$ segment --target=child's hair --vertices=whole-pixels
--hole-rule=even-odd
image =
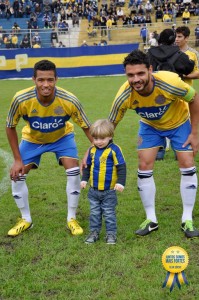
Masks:
[[[92,137],[96,138],[100,138],[113,137],[114,135],[114,126],[109,120],[105,119],[99,119],[92,124],[90,128],[90,133]]]

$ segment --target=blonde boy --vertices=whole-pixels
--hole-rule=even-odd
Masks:
[[[89,179],[90,179],[90,188],[88,193],[88,197],[90,204],[90,233],[84,242],[88,244],[96,242],[99,238],[99,234],[102,226],[102,216],[105,220],[106,230],[106,244],[115,244],[117,239],[116,237],[117,231],[116,212],[117,198],[116,191],[122,192],[124,188],[126,180],[126,164],[121,150],[119,146],[113,143],[114,125],[109,121],[105,119],[99,119],[90,128],[90,133],[93,138],[93,145],[89,150],[87,161],[87,168],[83,168],[83,174],[81,184],[81,188],[85,188]]]

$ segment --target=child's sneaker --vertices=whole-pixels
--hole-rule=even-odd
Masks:
[[[115,234],[107,234],[106,237],[106,243],[109,244],[116,244],[117,238]]]
[[[88,244],[95,243],[98,239],[99,241],[99,233],[96,231],[94,231],[90,233],[85,240],[85,243]]]
[[[184,232],[186,237],[189,238],[194,238],[199,237],[199,231],[193,226],[193,222],[190,220],[189,220],[185,221],[185,222],[181,224],[181,228]]]

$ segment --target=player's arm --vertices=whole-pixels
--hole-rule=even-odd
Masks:
[[[132,89],[130,88],[128,83],[125,83],[119,90],[114,100],[108,117],[109,121],[113,123],[116,129],[117,124],[122,120],[128,108],[128,101],[132,91]]]
[[[122,107],[122,106],[118,108],[117,107],[117,112],[115,112],[115,106],[116,106],[113,102],[113,105],[111,109],[110,113],[108,117],[109,121],[113,123],[114,127],[116,128],[116,127],[121,120],[122,120],[127,109]]]
[[[71,116],[74,122],[80,127],[81,127],[87,137],[92,144],[92,142],[93,140],[91,136],[89,131],[90,125],[90,123],[85,113],[81,104],[77,98],[76,97],[72,100],[74,100],[71,111]],[[81,162],[80,167],[80,172],[82,173],[83,168],[86,167],[86,162],[88,154],[88,152],[87,150]]]
[[[89,151],[90,148],[89,148],[84,155],[83,159],[82,159],[80,167],[80,171],[81,173],[83,172],[83,168],[86,168],[87,167],[87,163],[86,163]],[[93,142],[93,137],[90,135],[89,128],[82,128],[85,134],[90,141],[92,144]]]
[[[80,127],[81,127],[88,139],[92,142],[92,139],[89,132],[89,128],[91,124],[90,123],[85,113],[82,105],[78,99],[74,96],[73,98],[73,102],[71,105],[71,117],[74,122]]]
[[[193,56],[194,65],[194,68],[192,72],[187,75],[182,76],[185,78],[192,79],[199,79],[199,63],[197,55],[195,55],[195,60]]]
[[[82,129],[87,137],[92,144],[93,140],[93,139],[91,135],[90,136],[89,128],[82,128]]]
[[[83,174],[83,170],[87,168],[87,161],[89,156],[90,148],[88,148],[85,154],[84,155],[84,156],[81,162],[80,169],[81,174]]]
[[[113,123],[115,129],[117,126],[117,124]]]
[[[90,134],[89,129],[91,124],[90,123],[84,111],[83,107],[77,98],[76,97],[76,101],[74,101],[74,106],[73,104],[72,109],[71,116],[73,120],[84,132],[87,137],[92,144],[93,140],[93,139],[91,135]]]
[[[186,75],[183,75],[183,78],[194,79],[199,79],[199,71],[197,70],[192,71],[190,74]]]
[[[10,108],[8,114],[6,122],[6,132],[7,136],[13,155],[14,159],[14,162],[11,168],[10,172],[10,176],[15,182],[19,176],[19,174],[24,175],[25,171],[25,167],[22,161],[19,149],[18,136],[17,134],[16,127],[20,119],[21,115],[18,100],[19,99],[15,96],[12,100]]]
[[[191,144],[193,149],[194,155],[196,155],[199,149],[199,138],[198,134],[199,118],[199,95],[197,94],[196,93],[192,101],[190,102],[189,103],[190,116],[191,122],[191,126],[192,128],[191,133],[188,137],[187,141],[185,142],[183,146],[185,146],[189,144],[189,143]]]
[[[25,167],[22,161],[19,149],[18,138],[17,132],[15,127],[10,127],[12,128],[6,127],[6,132],[7,136],[12,152],[13,152],[14,162],[11,168],[10,173],[10,177],[14,179],[15,182],[18,177],[19,177],[19,174],[24,175],[25,169]]]

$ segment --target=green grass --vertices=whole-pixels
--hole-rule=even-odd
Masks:
[[[172,151],[168,152],[164,161],[156,162],[154,173],[157,189],[156,208],[160,229],[145,238],[138,238],[133,234],[145,217],[144,211],[137,190],[137,161],[136,146],[138,123],[138,116],[132,111],[128,111],[116,130],[114,141],[122,147],[127,163],[127,184],[124,192],[118,195],[117,217],[118,221],[118,243],[114,246],[107,245],[104,241],[105,229],[102,230],[100,241],[93,245],[84,245],[84,238],[88,232],[89,220],[89,205],[87,199],[87,189],[82,192],[77,216],[85,232],[83,236],[72,237],[66,229],[66,198],[65,191],[66,179],[64,169],[58,166],[53,154],[47,154],[43,155],[40,168],[30,173],[27,179],[32,217],[34,224],[34,228],[13,239],[7,237],[7,232],[20,214],[12,198],[10,186],[6,191],[1,190],[0,213],[0,300],[44,300],[48,299],[93,300],[161,300],[165,299],[188,300],[199,299],[198,271],[199,267],[199,239],[187,240],[180,230],[182,207],[179,189],[180,173]],[[120,85],[125,81],[125,77],[118,77],[98,77],[92,78],[59,80],[58,85],[74,93],[80,99],[91,122],[99,118],[107,118],[112,101]],[[183,285],[180,291],[176,285],[171,294],[168,288],[162,289],[166,274],[161,262],[162,253],[169,247],[175,245],[180,246],[188,252],[190,262],[185,272],[189,285]],[[1,81],[0,150],[12,155],[5,134],[5,120],[12,96],[18,90],[32,85],[31,81],[6,81]],[[82,158],[89,144],[81,129],[75,126],[79,154]],[[6,160],[0,151],[0,182],[6,178]],[[195,226],[199,228],[199,207],[197,198],[194,213]],[[22,120],[18,127],[19,136],[23,124]],[[198,167],[198,156],[195,163]]]

